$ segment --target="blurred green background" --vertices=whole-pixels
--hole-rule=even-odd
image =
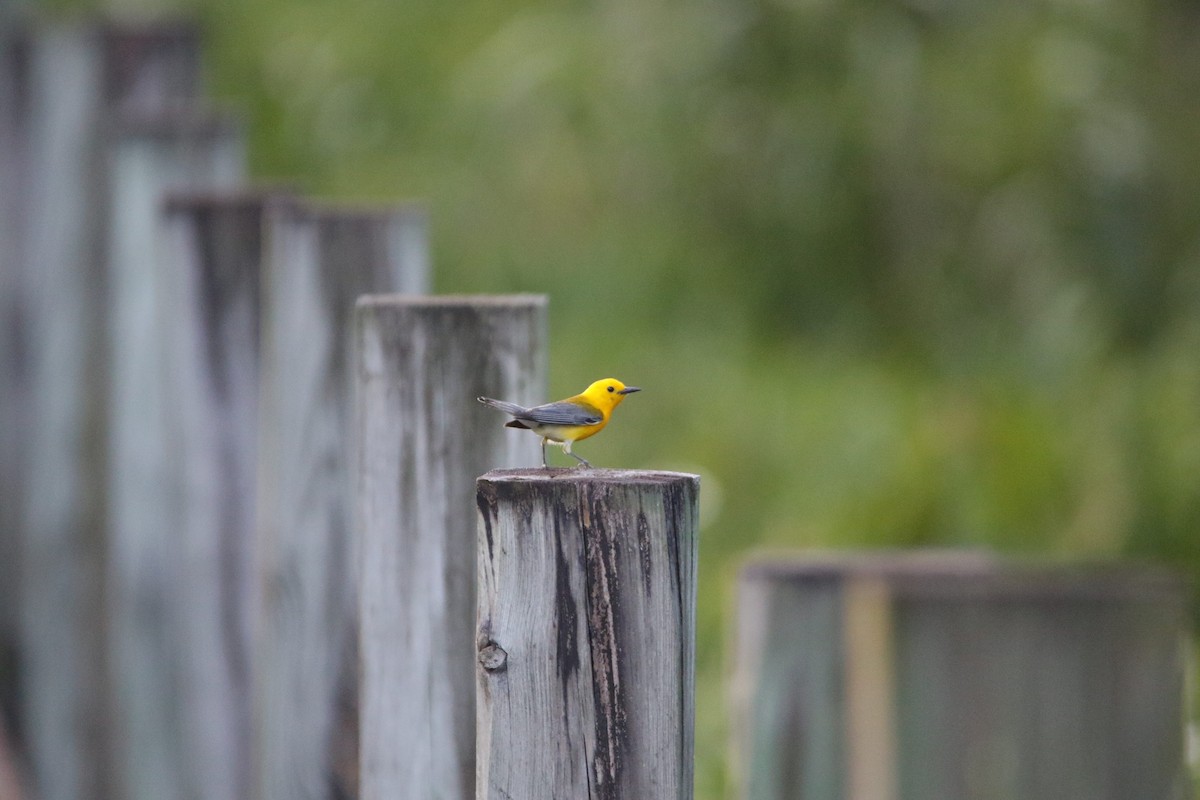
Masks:
[[[1151,557],[1200,575],[1200,5],[1182,0],[842,0],[608,0],[604,2],[369,0],[195,0],[191,2],[55,2],[59,9],[101,8],[123,15],[191,10],[206,24],[212,90],[249,116],[254,174],[292,182],[315,194],[358,200],[425,199],[432,211],[438,292],[546,292],[551,296],[552,398],[609,375],[646,388],[622,407],[612,428],[579,448],[596,465],[689,469],[703,475],[698,702],[698,798],[726,795],[725,641],[738,559],[751,548],[966,546],[1053,557]]]

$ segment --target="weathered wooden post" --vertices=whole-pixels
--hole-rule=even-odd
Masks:
[[[676,473],[575,469],[494,471],[478,480],[477,754],[477,800],[579,798],[676,800],[693,794],[694,642],[696,585],[698,476]]]
[[[15,12],[9,9],[0,9],[0,714],[15,716],[19,593],[19,531],[22,514],[24,474],[26,467],[25,441],[29,425],[28,378],[24,339],[26,307],[22,224],[27,188],[27,154],[21,123],[26,116],[22,101],[21,72],[23,44],[15,33]]]
[[[482,393],[532,405],[545,397],[546,305],[543,297],[392,297],[364,297],[357,309],[358,374],[359,522],[362,538],[361,611],[361,795],[364,800],[461,800],[471,795],[474,776],[475,477],[494,466],[538,463],[537,438],[505,427],[474,399]]]
[[[104,193],[93,166],[100,148],[99,121],[104,98],[98,82],[103,62],[96,39],[79,31],[59,31],[25,39],[24,90],[29,98],[28,117],[23,121],[30,194],[23,227],[25,262],[20,267],[24,281],[29,408],[33,411],[25,437],[26,469],[20,551],[20,650],[25,728],[38,793],[52,800],[82,798],[92,786],[96,797],[109,797],[104,710],[105,682],[100,591],[103,563],[103,521],[98,484],[104,455],[96,449],[103,440],[100,380],[104,354],[100,334],[104,307],[90,299],[103,296],[103,262],[95,257],[102,220],[93,212],[104,204]]]
[[[107,70],[104,76],[106,83],[105,93],[115,114],[140,118],[163,111],[176,113],[186,110],[203,97],[202,45],[199,27],[192,21],[179,19],[153,21],[140,24],[129,22],[102,24],[96,29],[103,41]]]
[[[175,508],[170,529],[181,567],[173,592],[178,601],[176,657],[178,734],[188,757],[182,777],[188,796],[225,800],[242,800],[251,790],[254,622],[259,618],[259,587],[254,538],[260,409],[264,253],[283,234],[279,219],[289,213],[294,200],[277,194],[245,194],[172,197],[167,208],[167,244],[177,266],[164,277],[167,294],[165,311],[174,322],[165,343],[167,350],[166,420],[172,459],[167,465]]]
[[[1188,592],[1181,578],[1163,571],[1116,565],[1100,569],[1020,565],[968,554],[822,557],[792,561],[758,560],[745,567],[740,581],[734,698],[740,797],[749,800],[816,797],[855,800],[1016,797],[1032,800],[1084,797],[1097,800],[1168,800],[1188,796],[1183,734]]]
[[[164,254],[162,205],[165,193],[186,190],[233,188],[245,175],[241,126],[228,117],[195,111],[178,111],[120,120],[108,160],[110,188],[106,336],[110,351],[108,432],[106,586],[107,631],[113,695],[111,731],[117,746],[114,782],[122,798],[156,800],[186,797],[180,766],[187,761],[178,736],[176,645],[178,603],[174,595],[183,566],[175,539],[163,533],[174,529],[169,465],[178,455],[171,450],[165,401],[167,357],[164,345],[177,318],[167,311],[169,275],[180,263]]]
[[[282,215],[268,255],[263,346],[263,407],[270,410],[260,420],[260,461],[258,495],[258,547],[264,603],[256,663],[256,796],[264,800],[317,800],[357,796],[358,551],[354,538],[353,369],[353,309],[358,295],[388,292],[424,293],[429,285],[427,214],[419,206],[356,211],[301,204]]]
[[[17,455],[27,460],[19,466],[17,492],[22,496],[20,529],[19,654],[22,685],[23,749],[29,753],[38,796],[46,800],[102,799],[122,794],[114,783],[104,597],[107,544],[106,494],[109,343],[107,337],[108,225],[112,196],[106,168],[116,122],[125,112],[147,114],[194,100],[199,87],[196,32],[191,28],[49,27],[31,23],[15,33],[17,43],[6,49],[20,103],[0,117],[13,127],[6,135],[22,162],[17,175],[22,212],[8,230],[20,259],[14,266],[22,304],[19,364],[27,419],[19,420]]]

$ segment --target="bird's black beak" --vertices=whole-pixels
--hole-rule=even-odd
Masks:
[[[628,386],[618,391],[618,394],[624,395],[641,391],[640,387]]]

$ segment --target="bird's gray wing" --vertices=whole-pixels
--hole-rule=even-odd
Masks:
[[[602,421],[603,417],[600,411],[590,406],[582,406],[564,401],[559,401],[527,409],[524,413],[513,415],[518,419],[531,421],[539,424],[554,425],[593,425]]]

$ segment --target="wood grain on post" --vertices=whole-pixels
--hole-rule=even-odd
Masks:
[[[117,120],[128,109],[148,114],[194,100],[199,83],[194,30],[173,26],[167,32],[150,25],[128,38],[119,27],[29,25],[14,33],[19,43],[7,49],[20,103],[15,117],[1,116],[15,127],[15,151],[23,161],[18,178],[22,208],[15,232],[22,329],[20,351],[26,414],[15,453],[22,457],[18,490],[24,499],[20,524],[19,659],[22,684],[22,751],[29,753],[37,795],[45,800],[120,797],[112,772],[113,737],[108,702],[107,628],[103,618],[107,548],[107,376],[110,364],[107,242],[112,193],[106,168]]]
[[[256,671],[256,796],[265,800],[311,800],[357,796],[358,550],[354,538],[353,371],[353,309],[358,295],[385,292],[423,293],[430,283],[426,212],[416,207],[356,211],[299,204],[280,217],[268,256],[263,349],[263,407],[270,410],[260,421],[260,461],[258,495],[258,552],[264,592]]]
[[[807,797],[845,798],[849,800],[1002,797],[1046,800],[1075,796],[1099,800],[1173,800],[1187,795],[1183,735],[1188,593],[1185,583],[1173,573],[1136,566],[1081,567],[1020,565],[973,555],[941,555],[824,557],[803,561],[757,561],[747,566],[740,581],[734,699],[740,797],[755,800]]]
[[[361,613],[361,795],[364,800],[459,800],[471,796],[474,776],[475,477],[494,466],[532,464],[540,459],[536,437],[510,429],[474,399],[485,394],[531,405],[544,400],[546,367],[546,300],[542,297],[393,297],[364,297],[357,308],[359,487],[359,523],[362,536]]]
[[[478,759],[476,796],[479,800],[579,798],[626,800],[691,798],[693,791],[694,659],[698,476],[675,473],[574,469],[492,472],[479,479],[477,666]]]
[[[168,465],[175,509],[170,531],[182,565],[172,592],[177,599],[177,710],[181,741],[188,758],[183,779],[188,797],[241,800],[251,791],[254,625],[259,613],[259,588],[254,545],[260,406],[264,254],[282,229],[278,222],[294,202],[284,195],[246,194],[172,197],[167,206],[167,245],[178,265],[167,275],[169,300],[165,310],[173,322],[166,344],[169,364],[166,403],[171,459]]]

